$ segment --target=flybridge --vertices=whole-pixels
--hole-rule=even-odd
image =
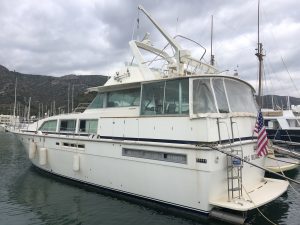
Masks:
[[[173,38],[160,26],[158,24],[142,6],[139,6],[138,9],[143,12],[152,23],[167,41],[167,45],[162,49],[153,46],[150,39],[150,35],[148,32],[141,41],[135,40],[130,41],[129,43],[133,56],[134,60],[125,67],[115,73],[105,85],[105,86],[128,83],[152,80],[167,78],[188,76],[201,75],[207,75],[220,74],[217,68],[201,61],[203,56],[199,59],[192,57],[190,51],[181,47],[176,38],[183,38],[199,45],[198,43],[180,35]],[[141,50],[146,51],[146,53],[153,55],[153,59],[149,61],[145,60]],[[150,65],[155,61],[161,61],[162,66],[159,68],[150,68]],[[166,50],[167,47],[171,47],[174,54],[170,55]]]

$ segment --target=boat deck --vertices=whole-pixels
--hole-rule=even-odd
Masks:
[[[288,181],[268,178],[264,178],[264,179],[261,183],[251,190],[247,190],[248,194],[246,193],[244,188],[243,191],[243,197],[240,199],[235,199],[231,201],[228,201],[228,195],[224,196],[221,198],[216,200],[210,201],[210,204],[214,206],[230,209],[238,211],[247,211],[263,205],[277,198],[287,190],[289,183]]]

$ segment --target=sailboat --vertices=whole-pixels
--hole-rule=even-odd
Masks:
[[[262,86],[263,78],[263,57],[265,56],[263,53],[263,45],[260,41],[260,1],[258,1],[258,43],[256,56],[257,56],[259,63],[259,75],[258,100],[258,105],[264,115],[264,122],[266,126],[266,130],[269,138],[271,135],[272,129],[270,129],[270,126],[279,126],[279,121],[283,127],[284,119],[288,125],[288,119],[282,115],[281,117],[275,112],[268,113],[269,110],[262,109],[263,101],[262,91],[263,85]],[[266,160],[265,168],[274,172],[281,172],[291,170],[297,168],[300,164],[299,160],[291,158],[281,157],[275,156],[275,152],[278,148],[271,143],[269,143],[269,152],[268,157]],[[269,118],[276,115],[278,124],[274,123],[275,121]],[[279,132],[278,128],[276,132]]]
[[[148,32],[141,41],[133,40],[129,42],[134,60],[120,69],[102,86],[90,88],[89,92],[97,92],[97,96],[83,113],[74,113],[54,116],[39,120],[25,130],[14,130],[15,134],[25,147],[26,153],[34,166],[50,173],[80,182],[179,208],[208,215],[232,222],[243,222],[248,211],[268,203],[283,194],[288,188],[288,181],[264,177],[264,170],[259,169],[265,164],[265,157],[258,157],[255,151],[257,140],[252,134],[256,120],[257,110],[254,97],[254,89],[250,84],[234,76],[224,75],[215,67],[193,57],[190,51],[182,47],[177,39],[171,37],[142,6],[137,7],[162,35],[175,54],[171,55],[164,49],[159,49],[152,44]],[[145,60],[142,53],[146,51],[165,63],[162,68],[154,68],[149,66],[153,60],[149,61]]]

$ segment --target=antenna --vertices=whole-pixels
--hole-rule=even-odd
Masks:
[[[210,65],[214,66],[214,62],[213,47],[213,15],[211,15],[211,54],[210,61]]]

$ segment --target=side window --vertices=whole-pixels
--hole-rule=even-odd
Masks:
[[[94,119],[91,119],[87,120],[80,120],[79,125],[79,132],[85,133],[89,133],[96,134],[97,132],[98,120]]]
[[[183,114],[189,114],[189,79],[182,79],[180,83],[180,91],[181,93],[180,98],[181,96],[180,103],[180,113]]]
[[[104,96],[106,95],[103,93],[99,93],[93,100],[88,107],[88,109],[103,108]]]
[[[212,80],[217,102],[218,103],[218,107],[219,113],[229,113],[229,108],[226,96],[223,80],[222,78],[216,78]]]
[[[141,112],[142,115],[151,115],[162,114],[163,112],[163,108],[164,92],[165,82],[163,81],[164,82],[159,82],[151,83],[143,85],[142,99]]]
[[[45,121],[39,129],[41,131],[46,131],[55,132],[56,130],[57,124],[57,120],[52,120],[50,121]]]
[[[228,96],[229,105],[232,112],[244,112],[257,113],[256,105],[255,104],[252,90],[249,86],[241,82],[234,80],[229,79],[225,79],[224,81]]]
[[[209,79],[197,79],[193,81],[193,113],[215,113],[216,111],[215,103],[213,95],[211,86],[210,81]]]
[[[138,106],[140,102],[140,88],[133,88],[135,89],[130,89],[117,91],[111,92],[108,93],[107,102],[107,107],[123,107]]]
[[[165,93],[164,110],[164,114],[178,114],[179,112],[179,84],[180,84],[179,80],[172,80],[170,81],[166,81],[165,89]]]
[[[177,79],[175,80],[171,80],[159,82],[151,83],[147,83],[143,85],[142,94],[141,115],[159,115],[163,114],[167,115],[182,114],[189,114],[189,79]]]
[[[76,120],[61,120],[60,123],[60,131],[73,132],[75,132],[76,126]]]

